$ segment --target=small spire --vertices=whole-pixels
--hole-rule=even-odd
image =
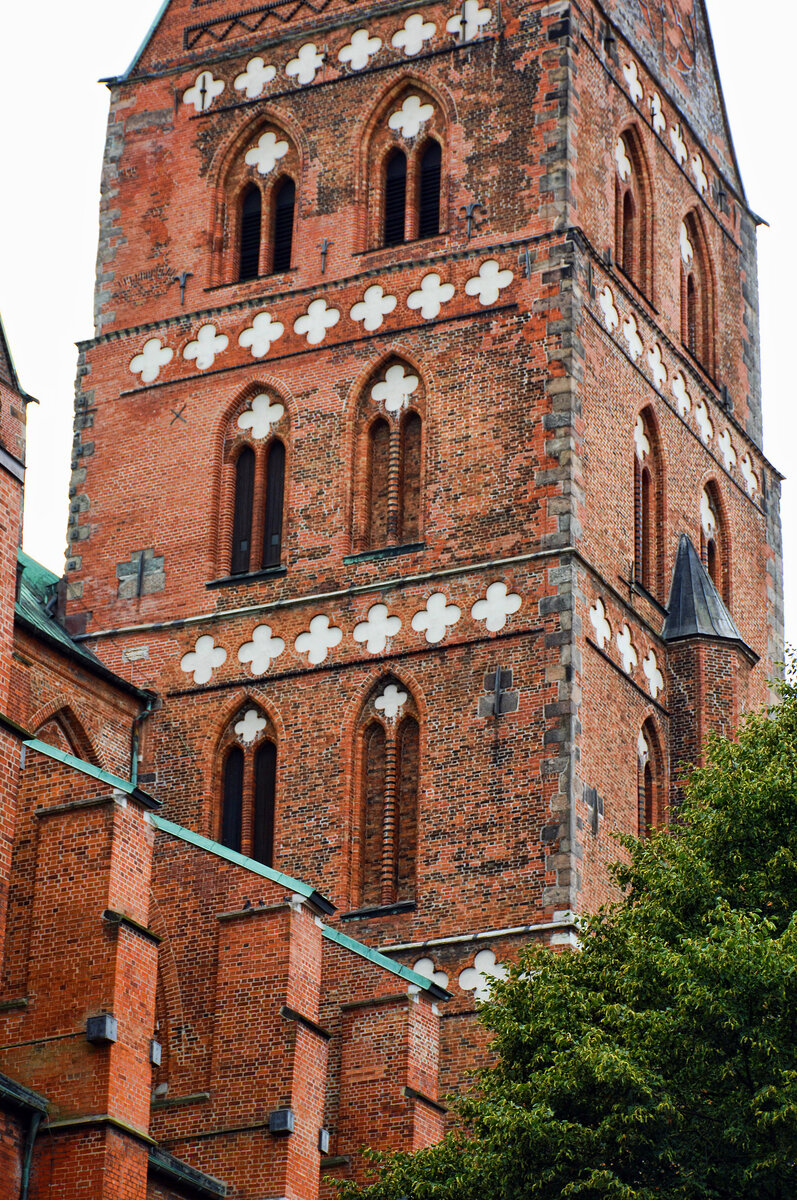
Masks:
[[[661,636],[667,641],[696,637],[736,641],[751,652],[741,635],[719,593],[689,538],[683,533],[679,541],[668,606],[668,613]]]

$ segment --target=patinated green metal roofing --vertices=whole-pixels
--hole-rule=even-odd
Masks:
[[[737,642],[751,653],[691,541],[682,533],[679,543],[668,606],[668,613],[662,632],[663,639],[670,642],[695,637]]]

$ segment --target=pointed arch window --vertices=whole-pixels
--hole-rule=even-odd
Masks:
[[[730,602],[730,577],[727,529],[717,484],[711,479],[702,491],[700,508],[701,522],[701,549],[703,562],[711,579],[727,607]]]
[[[230,724],[221,742],[221,807],[218,836],[221,844],[268,866],[273,866],[276,801],[277,759],[276,740],[270,720],[256,706],[247,703]]]
[[[239,264],[239,280],[244,281],[257,277],[259,273],[261,238],[262,195],[258,186],[252,183],[244,190],[241,206]]]
[[[430,140],[422,151],[419,166],[418,223],[418,238],[425,238],[438,235],[440,222],[440,197],[442,154],[440,144],[434,140]]]
[[[296,189],[293,179],[284,177],[278,184],[274,192],[273,205],[272,262],[272,273],[280,273],[290,269],[292,256]]]
[[[637,747],[638,775],[638,825],[637,836],[644,839],[651,830],[663,828],[666,822],[666,799],[664,775],[664,760],[659,737],[653,721],[649,719],[644,724],[638,738]]]
[[[267,393],[262,392],[243,401],[228,427],[222,471],[221,496],[222,505],[219,573],[237,576],[280,567],[284,548],[286,477],[286,444],[282,437],[274,434],[274,427],[282,430],[287,421],[286,408]],[[264,414],[280,414],[274,423],[265,424]]]
[[[284,493],[285,455],[285,445],[278,439],[273,439],[269,447],[266,456],[266,488],[262,568],[278,565],[281,561]]]
[[[370,132],[362,159],[362,194],[367,200],[361,211],[359,249],[365,250],[380,246],[395,246],[405,242],[433,237],[442,232],[446,224],[445,195],[446,120],[435,97],[417,84],[407,82],[399,92],[391,90],[370,125]]]
[[[630,127],[619,137],[615,155],[617,165],[616,184],[616,259],[621,271],[644,293],[650,297],[652,291],[653,200],[647,161],[640,136],[635,127]]]
[[[238,455],[235,466],[235,485],[232,548],[231,575],[247,573],[250,567],[255,468],[255,453],[250,447],[244,446]]]
[[[634,434],[635,455],[634,464],[634,576],[636,583],[660,601],[663,590],[663,554],[664,502],[661,458],[657,432],[647,409],[637,419]]]
[[[388,246],[402,243],[405,239],[407,170],[407,158],[403,151],[395,150],[388,158],[385,169],[384,196],[384,222],[383,243]]]
[[[714,373],[715,359],[715,305],[713,276],[707,239],[701,218],[696,211],[687,214],[682,224],[680,234],[681,262],[681,338],[690,353],[710,375]]]

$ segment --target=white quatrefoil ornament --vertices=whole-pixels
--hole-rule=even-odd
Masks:
[[[405,55],[412,57],[421,51],[425,43],[433,37],[436,31],[435,23],[425,21],[423,15],[419,13],[414,13],[407,18],[403,27],[394,34],[391,41],[392,46],[403,51]]]
[[[224,91],[225,85],[224,81],[215,79],[211,71],[201,71],[195,82],[183,95],[183,102],[187,105],[193,105],[197,114],[208,110],[216,97]]]
[[[446,635],[448,628],[454,625],[460,620],[461,614],[460,608],[454,604],[449,605],[444,594],[437,591],[428,598],[425,609],[416,612],[412,619],[412,627],[416,632],[423,633],[428,644],[438,644]]]
[[[492,16],[492,11],[488,7],[480,8],[478,0],[465,0],[459,11],[448,20],[446,26],[447,31],[459,37],[461,41],[466,42],[472,40],[483,26],[488,24]]]
[[[485,598],[475,602],[471,609],[471,615],[476,621],[484,622],[488,631],[497,632],[504,628],[510,615],[514,614],[521,608],[522,602],[520,595],[509,592],[507,584],[501,581],[497,581],[488,586]]]
[[[286,140],[278,138],[276,133],[272,130],[268,130],[259,137],[257,144],[247,151],[244,161],[248,166],[254,166],[260,176],[266,176],[273,170],[277,162],[288,153],[289,145]]]
[[[238,344],[243,348],[249,348],[253,358],[262,358],[268,353],[271,347],[284,333],[284,325],[280,322],[273,319],[270,313],[264,311],[257,314],[254,318],[251,325],[242,330],[238,339]]]
[[[623,325],[623,331],[631,358],[636,362],[641,356],[643,352],[643,344],[639,334],[637,321],[634,315],[630,314]]]
[[[265,624],[255,627],[252,636],[252,640],[241,645],[238,651],[238,660],[243,664],[249,663],[252,675],[261,676],[269,670],[271,663],[281,655],[285,648],[285,643],[282,638],[274,636],[269,625]]]
[[[432,117],[434,112],[433,104],[423,102],[417,94],[410,94],[404,100],[401,108],[392,113],[388,121],[389,128],[398,132],[403,138],[410,139],[416,137],[424,123]]]
[[[324,615],[316,615],[310,622],[309,629],[299,634],[295,640],[295,648],[297,652],[307,654],[308,660],[311,665],[318,665],[326,660],[330,651],[341,642],[343,634],[341,629],[331,625],[329,616]]]
[[[631,178],[632,171],[632,165],[627,150],[626,144],[623,138],[619,137],[616,144],[614,156],[620,180],[624,182]]]
[[[634,430],[634,439],[636,455],[640,462],[643,462],[650,452],[650,442],[647,436],[644,421],[641,415],[637,417]]]
[[[667,370],[664,364],[661,346],[657,342],[649,349],[648,356],[648,363],[654,385],[658,391],[662,391],[663,387],[667,380]]]
[[[726,469],[730,472],[737,464],[737,454],[733,445],[729,430],[725,429],[718,439],[718,443],[720,451],[723,457]]]
[[[684,376],[680,371],[673,376],[672,389],[680,415],[685,419],[691,410],[692,403],[690,394],[688,390]]]
[[[601,650],[605,650],[606,646],[611,641],[611,627],[606,615],[606,611],[602,599],[597,598],[594,606],[590,610],[590,619],[595,635],[595,640]]]
[[[338,56],[339,62],[348,63],[352,70],[359,71],[366,67],[372,57],[376,55],[382,46],[382,40],[377,36],[371,36],[367,28],[360,28],[354,32],[349,43],[340,49]]]
[[[384,380],[376,384],[371,391],[371,397],[378,403],[383,403],[387,412],[398,413],[409,404],[411,396],[419,386],[419,379],[416,375],[407,373],[403,364],[398,363],[388,368]]]
[[[396,684],[390,683],[386,687],[383,693],[375,699],[374,706],[388,720],[395,720],[400,714],[408,699],[408,694],[398,688]]]
[[[479,303],[483,306],[494,304],[498,299],[501,291],[512,283],[514,276],[512,271],[507,269],[501,269],[497,260],[487,259],[480,265],[478,275],[468,279],[465,285],[466,295],[478,297]]]
[[[497,962],[494,952],[488,948],[476,954],[473,966],[465,969],[460,974],[458,979],[459,987],[465,991],[473,991],[476,1001],[483,1001],[489,998],[492,981],[497,980],[505,980],[508,975],[508,969],[504,965]]]
[[[639,79],[639,75],[636,62],[632,61],[623,66],[623,74],[627,84],[631,98],[635,104],[639,104],[643,97],[643,89]]]
[[[249,408],[240,414],[236,423],[238,428],[245,431],[249,430],[252,437],[256,440],[266,439],[270,434],[273,426],[277,424],[284,414],[285,410],[283,404],[274,400],[267,394],[263,393],[257,395],[252,398]]]
[[[656,655],[652,648],[643,662],[643,672],[648,682],[648,688],[653,699],[656,700],[664,688],[664,679],[661,671],[659,668]]]
[[[407,306],[412,310],[420,310],[420,315],[426,320],[433,319],[438,316],[443,305],[453,297],[455,289],[452,283],[442,283],[440,275],[435,272],[431,272],[423,277],[419,289],[411,292],[407,300]]]
[[[311,42],[302,45],[296,57],[289,61],[285,69],[288,76],[296,79],[297,83],[304,85],[312,83],[317,73],[323,65],[324,58],[323,54],[318,52],[315,44]]]
[[[140,353],[133,358],[128,366],[132,374],[140,374],[142,383],[151,383],[157,379],[161,369],[171,361],[173,356],[173,350],[167,346],[163,346],[160,338],[151,338],[145,342]]]
[[[713,438],[714,430],[705,401],[702,400],[695,411],[695,420],[698,426],[699,435],[704,444],[708,446]]]
[[[708,191],[708,179],[705,172],[702,156],[697,152],[693,157],[691,163],[692,174],[697,188],[702,196],[705,196]]]
[[[711,538],[716,534],[717,526],[717,517],[710,497],[705,489],[702,489],[700,507],[702,528],[707,538]]]
[[[354,304],[350,312],[351,318],[358,323],[362,322],[364,330],[371,332],[380,328],[386,316],[393,312],[397,304],[397,299],[395,295],[385,294],[382,285],[373,285],[366,289],[362,300]]]
[[[749,454],[745,454],[740,463],[740,469],[748,495],[752,499],[754,500],[759,490],[759,482],[758,477],[753,468]]]
[[[418,960],[413,964],[412,969],[415,973],[427,979],[444,989],[448,987],[448,976],[444,971],[436,969],[433,959],[425,957]]]
[[[650,103],[652,124],[655,132],[661,137],[666,132],[666,120],[663,113],[662,102],[659,93],[656,92],[652,95]]]
[[[679,165],[683,167],[687,163],[688,154],[680,124],[677,124],[671,128],[670,135],[670,139],[673,153]]]
[[[680,226],[679,237],[679,241],[682,260],[687,267],[692,263],[694,256],[694,249],[690,239],[686,225],[683,221]]]
[[[599,302],[602,313],[605,326],[609,333],[615,332],[619,326],[620,318],[614,300],[613,292],[607,284],[603,289],[599,298]]]
[[[213,635],[203,635],[196,641],[194,650],[187,653],[181,658],[180,667],[183,672],[193,675],[193,680],[196,685],[203,685],[209,682],[215,669],[223,664],[227,658],[227,651],[222,647],[215,646]]]
[[[255,742],[267,725],[266,719],[261,716],[255,708],[249,708],[242,718],[234,725],[234,731],[239,740],[246,745],[250,745]]]
[[[260,95],[267,84],[273,81],[276,75],[276,68],[272,65],[267,65],[261,57],[253,57],[247,64],[245,71],[239,74],[234,81],[234,89],[241,92],[249,99],[255,99]]]
[[[370,606],[366,620],[359,622],[354,628],[353,637],[356,642],[363,643],[370,654],[380,654],[384,652],[389,639],[395,636],[400,631],[402,623],[399,617],[389,615],[388,607],[382,603]]]
[[[183,358],[187,360],[195,359],[197,368],[202,371],[212,367],[216,357],[225,351],[229,343],[227,335],[218,333],[215,325],[210,323],[204,325],[199,329],[196,339],[187,344],[183,352]]]
[[[318,345],[325,339],[327,331],[337,324],[340,317],[339,309],[328,307],[325,299],[315,299],[309,304],[306,313],[297,318],[294,324],[294,332],[305,336],[309,345]]]
[[[629,675],[634,671],[638,664],[638,658],[637,653],[632,643],[630,630],[627,624],[624,624],[622,630],[617,633],[616,638],[616,642],[621,657],[623,669]]]

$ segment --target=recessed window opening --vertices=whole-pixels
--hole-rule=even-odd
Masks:
[[[272,272],[277,273],[289,270],[291,265],[296,189],[294,181],[287,177],[277,187],[274,198],[273,244],[272,255]]]
[[[406,205],[407,162],[406,155],[401,151],[396,149],[387,161],[385,172],[384,203],[384,244],[389,246],[401,243],[405,240]]]
[[[261,238],[261,220],[262,198],[260,190],[256,185],[250,185],[244,193],[241,206],[239,269],[239,280],[244,281],[257,277],[259,273],[259,265]]]

